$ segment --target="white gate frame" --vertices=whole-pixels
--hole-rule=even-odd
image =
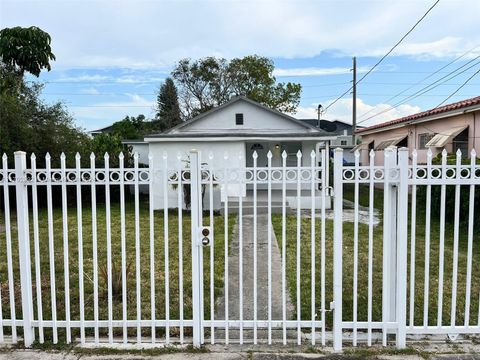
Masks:
[[[407,278],[407,249],[408,185],[408,174],[409,170],[408,157],[408,149],[402,148],[397,151],[393,149],[385,149],[385,164],[383,170],[384,200],[384,229],[390,229],[389,233],[384,231],[383,242],[383,279],[382,314],[383,344],[386,345],[388,332],[396,334],[396,345],[398,349],[406,348],[406,300]],[[333,283],[333,349],[337,352],[341,351],[342,347],[344,323],[342,315],[343,269],[343,188],[344,180],[343,149],[337,148],[334,153],[334,237],[333,254],[334,258]],[[368,171],[371,187],[377,170],[371,161]],[[372,326],[371,314],[369,316],[367,323],[369,335],[371,335]],[[358,163],[353,174],[358,180]],[[369,304],[369,315],[371,312],[371,304]],[[356,320],[353,325],[357,327]]]
[[[203,328],[202,324],[203,318],[203,298],[202,294],[203,274],[203,247],[200,242],[200,234],[202,223],[202,200],[201,177],[201,152],[193,149],[190,153],[191,181],[191,241],[192,249],[192,285],[193,289],[192,293],[193,331],[193,346],[198,347],[203,343]]]
[[[16,196],[17,208],[22,210],[17,211],[18,242],[19,258],[20,272],[22,308],[23,321],[24,341],[25,347],[30,347],[34,340],[34,333],[32,324],[33,316],[33,301],[32,290],[31,265],[29,221],[28,208],[28,190],[26,185],[25,172],[27,168],[26,159],[26,153],[22,151],[14,152],[15,162]]]

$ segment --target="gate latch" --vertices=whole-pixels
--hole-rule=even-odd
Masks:
[[[326,189],[326,195],[331,197],[335,197],[334,188],[332,186],[328,186]]]
[[[212,242],[211,236],[212,236],[211,228],[207,226],[205,226],[200,228],[200,232],[199,237],[200,240],[199,245],[206,247],[207,246],[211,246]]]

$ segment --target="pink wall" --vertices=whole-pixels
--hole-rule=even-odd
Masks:
[[[417,147],[418,163],[426,163],[426,158],[427,150],[418,149],[419,143],[418,135],[424,133],[441,133],[451,129],[453,127],[468,125],[469,136],[468,145],[469,152],[473,147],[480,156],[480,111],[476,111],[470,113],[453,116],[436,120],[422,122],[414,124],[408,125],[393,129],[389,129],[366,135],[361,135],[362,143],[367,144],[374,140],[375,147],[383,141],[404,135],[408,135],[408,148],[410,153]],[[361,149],[361,164],[365,165],[369,163],[368,149]],[[375,164],[379,165],[383,165],[383,151],[380,150],[375,153]],[[444,148],[431,148],[434,156],[441,152]],[[452,152],[452,143],[450,142],[445,147],[448,152]]]

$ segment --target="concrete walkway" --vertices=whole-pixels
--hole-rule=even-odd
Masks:
[[[268,216],[260,213],[257,217],[257,320],[268,320],[268,237],[267,233],[268,223]],[[243,320],[253,320],[254,308],[254,268],[253,215],[243,215]],[[239,253],[239,225],[237,220],[232,237],[229,260],[229,275],[228,288],[229,320],[240,320],[240,277],[239,266],[240,262]],[[272,246],[271,252],[272,260],[271,272],[272,284],[272,320],[282,320],[282,287],[281,264],[281,255],[275,234],[272,228],[271,242]],[[223,296],[218,299],[216,306],[216,319],[225,319],[225,297]],[[287,287],[286,291],[287,319],[292,318],[293,308]],[[239,338],[239,331],[230,328],[229,337],[231,341],[236,342]],[[244,341],[248,343],[253,340],[253,330],[244,330]],[[257,336],[259,340],[265,341],[267,337],[267,330],[259,330]],[[282,330],[272,331],[272,339],[282,339]],[[216,340],[224,339],[225,331],[218,329],[215,334]]]
[[[343,204],[344,204],[343,213],[343,222],[354,222],[355,213],[354,210],[354,202],[344,199]],[[358,220],[359,223],[368,225],[370,220],[369,207],[359,205]],[[381,213],[377,208],[373,208],[373,226],[378,226],[381,221]],[[327,220],[334,220],[334,210],[329,209],[325,211],[325,216]],[[311,210],[302,210],[302,215],[307,218],[311,218]],[[315,214],[315,218],[321,218],[321,210],[316,208]]]

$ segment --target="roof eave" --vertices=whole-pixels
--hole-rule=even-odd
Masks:
[[[317,136],[308,134],[306,135],[287,135],[269,136],[256,135],[250,136],[243,136],[239,135],[237,136],[221,137],[215,136],[193,137],[183,136],[179,137],[167,136],[155,137],[151,137],[145,138],[145,143],[166,142],[204,142],[206,141],[217,142],[250,141],[264,141],[287,140],[296,141],[294,140],[315,141],[335,140],[338,137],[334,136],[329,136],[321,135]]]
[[[438,114],[430,115],[416,119],[408,120],[394,124],[388,125],[381,127],[375,128],[370,130],[366,129],[364,131],[360,130],[355,133],[357,135],[369,135],[371,134],[394,129],[414,124],[436,120],[450,117],[475,111],[480,110],[480,104],[476,104],[471,106],[463,108],[451,110],[450,111]]]

